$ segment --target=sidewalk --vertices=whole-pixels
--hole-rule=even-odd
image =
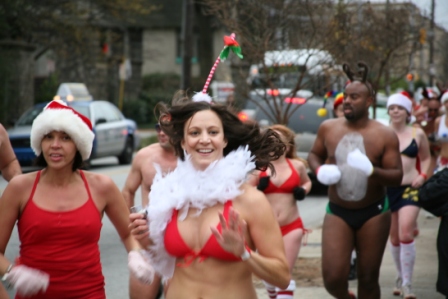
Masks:
[[[444,299],[444,296],[436,292],[435,287],[437,276],[438,266],[438,262],[436,246],[436,241],[439,222],[439,218],[427,218],[428,213],[422,210],[419,215],[418,221],[420,232],[419,236],[415,239],[416,245],[417,256],[414,269],[413,286],[413,290],[418,299]],[[380,281],[382,299],[397,299],[402,297],[392,296],[392,289],[394,285],[396,272],[394,264],[388,246],[386,248],[381,268]],[[319,228],[314,230],[308,237],[308,243],[318,246],[308,246],[302,247],[299,256],[303,258],[313,258],[321,256],[321,229]],[[295,292],[294,298],[307,299],[334,299],[326,291],[323,287],[298,287]],[[264,289],[260,288],[257,291],[259,299],[268,299],[268,295]],[[350,289],[356,293],[357,281],[350,281]]]

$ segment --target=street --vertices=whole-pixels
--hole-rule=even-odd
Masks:
[[[100,247],[102,266],[106,284],[106,295],[108,299],[119,299],[128,298],[128,285],[127,254],[114,228],[108,218],[104,216],[100,242]],[[309,196],[306,200],[299,202],[300,212],[305,226],[311,228],[317,228],[321,225],[324,214],[327,201],[327,197],[319,197]],[[131,166],[119,166],[115,158],[105,158],[92,161],[92,167],[91,171],[101,173],[110,176],[121,190]],[[19,249],[19,244],[17,230],[14,229],[9,243],[6,250],[6,257],[12,261],[18,255]],[[2,178],[0,180],[0,192],[2,192],[6,185],[6,181]],[[136,204],[140,203],[140,191],[136,191]],[[15,296],[12,288],[8,290],[11,299]]]

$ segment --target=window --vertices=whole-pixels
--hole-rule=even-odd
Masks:
[[[199,45],[200,39],[199,34],[195,33],[193,33],[193,41],[186,41],[189,42],[193,42],[192,56],[191,63],[194,64],[198,63],[198,59],[199,55],[198,56],[199,49]],[[177,31],[176,38],[176,63],[181,65],[182,61],[182,33],[181,31]]]

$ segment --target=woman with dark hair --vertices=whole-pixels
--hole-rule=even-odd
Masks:
[[[124,200],[118,188],[110,178],[100,174],[85,172],[79,169],[83,161],[89,158],[94,137],[89,119],[62,103],[53,100],[34,121],[31,130],[31,146],[44,169],[39,171],[17,176],[8,184],[0,200],[0,275],[17,290],[16,298],[44,298],[48,299],[71,298],[81,298],[100,299],[105,298],[104,279],[101,266],[98,244],[102,223],[102,217],[105,212],[115,227],[124,245],[129,252],[129,269],[140,279],[149,282],[154,274],[153,268],[146,263],[142,255],[138,252],[141,248],[128,229],[129,213]],[[4,252],[16,221],[21,244],[19,256],[14,263],[5,259]]]
[[[287,259],[291,275],[300,250],[303,235],[307,232],[303,224],[296,201],[303,200],[310,191],[312,186],[311,180],[308,176],[306,168],[306,162],[298,158],[296,152],[295,137],[295,133],[286,126],[277,124],[269,127],[279,135],[282,141],[286,146],[286,151],[280,158],[272,162],[275,172],[275,174],[268,170],[257,173],[254,177],[254,184],[258,186],[258,189],[264,192],[270,204],[281,230]],[[278,297],[284,299],[293,298],[296,287],[295,281],[292,279],[286,289],[280,289],[266,282],[265,283],[269,298],[273,299]]]
[[[392,215],[391,217],[390,238],[390,248],[393,260],[397,270],[397,275],[393,292],[394,295],[401,295],[406,299],[416,298],[411,287],[413,268],[415,262],[416,254],[414,239],[417,228],[417,219],[420,208],[418,202],[418,190],[424,183],[430,170],[430,156],[429,143],[423,130],[419,128],[408,125],[412,114],[412,101],[404,95],[399,93],[391,95],[388,99],[387,104],[388,113],[390,117],[390,126],[397,135],[399,142],[403,172],[403,178],[400,186],[394,187],[387,187],[387,194]]]
[[[246,182],[248,173],[255,169],[264,170],[271,166],[271,161],[281,157],[285,148],[277,133],[270,130],[260,132],[258,125],[242,123],[226,106],[202,101],[192,102],[188,100],[176,103],[170,109],[160,103],[156,108],[160,115],[159,122],[163,130],[169,137],[179,158],[177,169],[164,176],[158,171],[149,195],[150,201],[146,223],[143,214],[130,214],[132,232],[147,249],[154,267],[166,280],[165,298],[236,298],[253,299],[257,297],[252,281],[252,274],[280,288],[287,288],[290,278],[279,226],[264,194]]]

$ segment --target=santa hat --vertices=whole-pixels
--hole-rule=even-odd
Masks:
[[[342,104],[344,98],[343,93],[344,92],[341,92],[337,94],[333,103],[333,109],[336,110],[339,105]]]
[[[54,100],[48,104],[40,114],[36,118],[33,123],[31,130],[31,147],[36,155],[40,155],[42,151],[41,144],[42,139],[44,136],[52,131],[62,131],[68,134],[74,142],[81,155],[83,160],[87,160],[90,156],[93,144],[94,136],[95,136],[92,130],[92,125],[89,119],[64,103],[60,101]]]
[[[390,95],[387,101],[387,108],[392,105],[397,105],[402,107],[405,108],[408,113],[411,113],[412,109],[412,102],[409,98],[404,95],[400,93]]]

